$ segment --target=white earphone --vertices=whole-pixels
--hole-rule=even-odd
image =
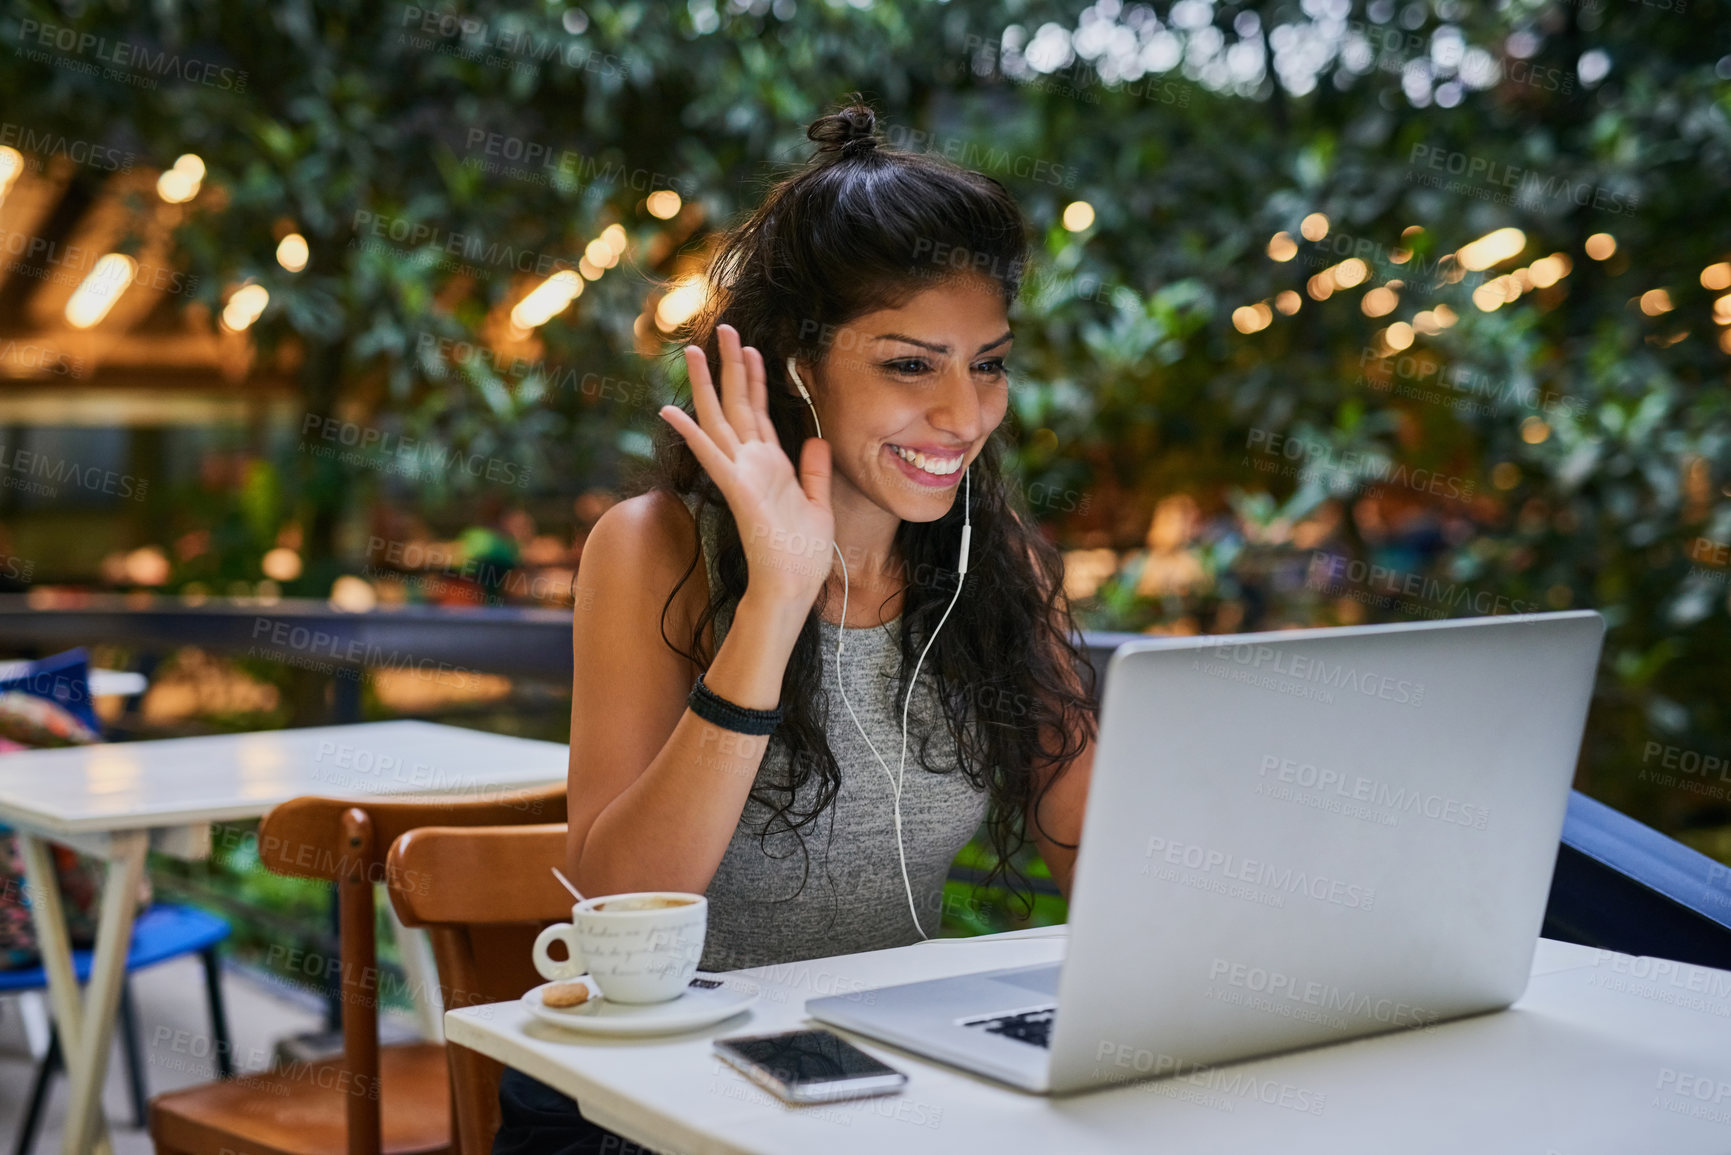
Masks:
[[[837,684],[841,699],[860,734],[889,779],[894,803],[894,820],[900,866],[910,910],[916,929],[923,939],[930,939],[920,923],[907,871],[901,828],[900,801],[902,784],[905,774],[909,709],[921,665],[959,597],[962,581],[967,571],[971,540],[971,468],[964,472],[964,520],[958,564],[958,578],[956,590],[915,664],[902,714],[901,756],[897,774],[892,775],[887,764],[870,739],[847,698],[841,661],[849,586],[847,568],[838,544],[831,542],[841,566],[844,582],[844,593],[835,653]],[[795,357],[789,356],[785,362],[789,377],[811,410],[818,437],[823,436],[814,401],[797,372]]]

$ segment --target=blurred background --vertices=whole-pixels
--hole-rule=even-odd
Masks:
[[[226,645],[201,622],[429,613],[568,632],[583,541],[683,385],[670,334],[699,307],[713,238],[811,151],[802,128],[856,87],[875,103],[887,145],[941,154],[1005,183],[1032,221],[1037,259],[1015,308],[1011,420],[1024,502],[1067,557],[1066,585],[1088,630],[1194,634],[1595,607],[1610,625],[1577,786],[1723,862],[1731,859],[1731,10],[1698,0],[1071,3],[736,0],[612,4],[343,2],[105,4],[19,0],[0,20],[0,658],[48,653],[42,622],[117,614],[93,662],[148,674],[144,695],[102,702],[111,737],[147,737],[412,716],[564,741],[570,678],[532,646],[429,665],[382,660],[336,674],[305,648]],[[237,952],[326,926],[325,890],[259,871],[245,838],[220,839],[212,863],[151,860],[158,890],[214,905],[235,922]],[[1029,920],[957,882],[946,929],[961,934]],[[1032,921],[1061,920],[1062,902],[1045,895]]]

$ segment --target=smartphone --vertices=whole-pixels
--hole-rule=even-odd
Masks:
[[[898,1091],[907,1083],[907,1075],[890,1067],[826,1029],[805,1029],[781,1033],[716,1039],[715,1046],[718,1056],[782,1099],[792,1103],[809,1103],[870,1096]]]

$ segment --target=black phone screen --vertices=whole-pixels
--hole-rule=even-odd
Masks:
[[[726,1047],[766,1070],[777,1079],[789,1085],[828,1082],[863,1076],[895,1074],[895,1070],[832,1033],[824,1030],[802,1030],[781,1035],[739,1040],[718,1040],[718,1045]]]

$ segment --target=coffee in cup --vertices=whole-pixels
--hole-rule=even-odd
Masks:
[[[653,896],[644,898],[610,898],[599,901],[593,909],[612,912],[652,909],[666,909],[693,904],[696,900],[691,898],[672,896]]]
[[[535,942],[533,956],[536,969],[549,980],[569,979],[588,973],[608,1001],[630,1004],[662,1003],[682,995],[697,969],[705,941],[708,901],[703,895],[675,892],[637,892],[589,898],[574,905],[571,923],[558,923],[544,929]],[[564,942],[568,958],[556,961],[547,951],[555,940]]]

